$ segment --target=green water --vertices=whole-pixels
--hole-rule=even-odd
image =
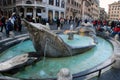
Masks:
[[[26,66],[24,70],[17,73],[18,74],[13,75],[13,77],[31,79],[36,79],[49,78],[56,77],[56,75],[59,71],[62,68],[66,68],[70,69],[70,70],[72,74],[80,72],[91,68],[103,62],[109,58],[112,54],[113,53],[113,49],[111,44],[105,40],[99,37],[98,38],[98,42],[100,42],[96,45],[97,46],[87,52],[85,52],[85,53],[74,56],[69,57],[57,58],[45,58],[45,60],[42,60],[38,62],[34,65],[32,65],[27,67]],[[35,51],[35,49],[34,49],[31,41],[29,40],[27,41],[26,41],[15,46],[9,49],[0,55],[0,61],[2,61],[16,55],[21,54],[27,52]],[[83,41],[85,42],[88,40]]]
[[[1,54],[0,55],[0,62],[3,61],[4,61],[13,57],[17,55],[26,53],[27,52],[31,52],[35,51],[35,50],[31,41],[30,40],[28,41],[22,42],[17,45],[12,47],[5,51]]]

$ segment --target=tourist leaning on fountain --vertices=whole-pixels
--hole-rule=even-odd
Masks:
[[[57,29],[60,29],[60,19],[58,17],[56,22],[57,24]]]
[[[9,19],[6,23],[6,28],[8,36],[9,37],[10,35],[13,39],[14,37],[14,31],[13,33],[14,28],[10,18]]]

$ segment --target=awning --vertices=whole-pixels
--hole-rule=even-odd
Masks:
[[[43,15],[41,13],[37,13],[38,17],[39,16]]]
[[[32,13],[28,12],[30,13],[26,13],[26,15],[30,15],[31,17]]]

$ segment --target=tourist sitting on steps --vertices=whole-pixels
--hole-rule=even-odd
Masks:
[[[120,25],[117,25],[114,29],[113,27],[113,31],[111,35],[112,37],[116,37],[115,36],[117,33],[120,38]]]

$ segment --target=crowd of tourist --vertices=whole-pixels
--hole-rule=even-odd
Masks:
[[[111,37],[115,37],[116,33],[120,38],[120,20],[114,21],[110,21],[102,20],[104,21],[96,20],[94,22],[93,20],[93,25],[96,29],[97,30],[103,32],[104,31],[108,31],[109,32]]]
[[[65,29],[63,27],[65,26],[63,25],[69,24],[67,25],[74,24],[76,25],[73,27],[77,27],[81,25],[83,23],[81,22],[86,22],[86,21],[92,24],[93,24],[93,27],[98,31],[102,31],[100,32],[107,31],[109,32],[111,37],[113,37],[117,34],[120,38],[120,20],[115,21],[99,20],[92,20],[94,21],[90,20],[92,21],[85,19],[87,20],[82,21],[82,19],[75,17],[77,18],[71,19],[65,19],[61,17],[62,18],[57,18],[54,22],[55,25],[56,23],[56,27],[59,29]],[[16,13],[12,13],[10,17],[8,18],[7,18],[2,14],[0,14],[0,32],[3,32],[3,27],[5,30],[7,38],[8,37],[12,34],[14,35],[14,31],[16,31],[21,32],[22,28],[21,20],[20,16],[15,14]],[[49,24],[47,23],[51,24],[51,23],[50,19],[46,20],[47,19],[43,19],[39,20],[41,19],[37,16],[34,20],[31,16],[27,16],[26,19],[27,20],[30,22],[39,23],[43,24],[45,25],[46,23]]]
[[[14,36],[14,31],[22,32],[21,31],[22,27],[21,20],[20,16],[15,14],[16,13],[12,13],[10,17],[8,18],[6,17],[2,14],[0,14],[0,30],[1,28],[0,32],[3,32],[3,28],[4,29],[7,37],[9,37],[11,35],[13,38]]]
[[[75,23],[77,25],[73,27],[76,27],[81,26],[82,23],[87,23],[88,22],[93,25],[93,27],[97,30],[95,31],[105,32],[109,32],[109,36],[114,37],[115,37],[116,33],[120,38],[120,20],[115,21],[113,20],[114,21],[100,20],[95,20],[91,21],[86,19],[87,20],[82,21],[81,19],[76,18],[71,20],[67,20],[62,18],[58,19],[57,19],[56,23],[58,28],[59,27],[62,28],[64,24],[69,24],[73,23],[71,24]]]

